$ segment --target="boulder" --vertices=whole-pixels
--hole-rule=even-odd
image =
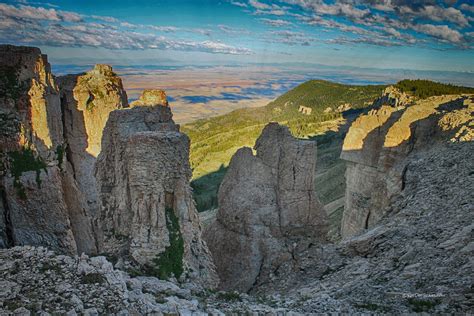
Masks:
[[[264,129],[255,146],[256,156],[249,147],[240,148],[232,158],[227,172],[218,192],[219,208],[215,222],[206,229],[205,238],[211,250],[221,282],[220,287],[226,290],[248,291],[255,285],[266,280],[270,272],[276,271],[283,262],[291,261],[295,251],[301,251],[313,243],[325,240],[327,231],[327,220],[323,207],[317,198],[315,189],[316,143],[311,141],[299,140],[292,137],[288,129],[275,123],[270,123]]]

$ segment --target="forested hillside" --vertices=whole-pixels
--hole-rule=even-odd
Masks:
[[[447,95],[449,94],[474,93],[474,88],[470,87],[457,86],[449,84],[445,84],[428,80],[410,80],[406,79],[408,80],[403,80],[394,85],[403,92],[411,94],[416,97],[421,98],[425,98],[433,96]]]

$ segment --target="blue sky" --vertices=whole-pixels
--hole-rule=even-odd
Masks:
[[[161,0],[149,1],[139,0],[91,1],[22,0],[18,1],[0,1],[0,42],[5,43],[38,46],[48,55],[53,63],[80,63],[109,62],[119,64],[227,64],[302,63],[342,66],[474,72],[474,5],[472,1],[432,0],[287,0],[276,1],[256,0]]]

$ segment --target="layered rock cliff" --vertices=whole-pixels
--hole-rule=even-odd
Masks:
[[[350,237],[374,225],[391,210],[390,205],[391,199],[403,190],[407,157],[416,152],[421,148],[441,142],[471,140],[473,128],[473,96],[464,95],[452,95],[432,97],[421,100],[416,100],[403,94],[394,92],[392,87],[390,92],[374,103],[374,108],[366,114],[359,117],[351,126],[344,141],[341,158],[347,161],[345,205],[341,228],[341,234],[343,238]],[[401,99],[396,98],[401,95]],[[411,99],[411,103],[406,102]]]
[[[118,109],[128,107],[128,100],[120,78],[115,74],[110,66],[98,64],[90,71],[84,74],[70,75],[59,77],[58,81],[61,93],[61,104],[63,113],[64,135],[67,142],[66,150],[68,158],[71,163],[75,178],[81,190],[87,198],[88,203],[91,214],[96,214],[98,207],[98,198],[94,174],[94,165],[101,148],[102,133],[111,111]]]
[[[0,202],[0,246],[26,245],[44,245],[61,252],[74,253],[78,251],[94,252],[95,248],[90,219],[87,215],[83,199],[70,173],[66,169],[68,162],[64,155],[65,141],[63,137],[62,115],[58,87],[51,73],[47,57],[36,48],[1,45],[0,50],[0,96],[1,162],[0,187],[2,204]]]
[[[304,250],[312,243],[325,240],[327,229],[326,214],[315,193],[316,142],[299,140],[292,137],[288,129],[275,123],[270,123],[264,129],[255,146],[255,157],[250,148],[242,148],[233,156],[225,177],[219,189],[219,208],[215,222],[206,229],[205,237],[213,256],[221,282],[221,288],[247,291],[259,283],[268,281],[272,274],[279,273],[278,268],[282,263],[293,260],[295,252]]]
[[[201,238],[201,230],[189,183],[191,172],[189,164],[189,140],[186,135],[179,132],[179,126],[173,123],[170,107],[158,105],[154,106],[137,106],[130,109],[113,111],[106,125],[102,142],[102,150],[98,158],[96,169],[96,175],[102,207],[99,218],[99,225],[101,233],[101,251],[137,262],[141,268],[149,273],[163,277],[187,278],[206,286],[216,286],[217,279],[211,257],[205,242]]]

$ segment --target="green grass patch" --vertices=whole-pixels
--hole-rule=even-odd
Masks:
[[[46,173],[46,164],[40,157],[36,157],[32,149],[28,147],[22,149],[19,151],[15,151],[9,152],[10,161],[11,169],[11,173],[14,178],[14,185],[17,190],[18,195],[22,198],[26,198],[26,193],[22,184],[20,180],[21,175],[25,172],[30,171],[36,171],[36,182],[39,188],[41,187],[41,183],[40,174],[43,169]]]
[[[239,292],[234,291],[232,292],[218,292],[217,294],[217,298],[222,300],[229,301],[241,301],[241,297]]]
[[[55,273],[55,274],[59,274],[62,273],[62,270],[60,266],[56,264],[51,264],[53,263],[45,262],[47,263],[43,263],[43,264],[39,269],[40,273],[44,273],[48,271],[51,271]]]
[[[413,311],[418,313],[423,312],[427,312],[433,309],[436,305],[440,304],[440,300],[439,299],[431,300],[425,300],[414,298],[410,298],[409,297],[408,302],[410,306]]]
[[[173,274],[178,280],[184,271],[183,267],[184,241],[181,232],[178,218],[175,214],[173,209],[169,208],[165,208],[166,224],[168,230],[170,246],[166,247],[164,252],[159,255],[154,260],[155,267],[153,273],[155,275],[161,279],[169,279]]]
[[[90,273],[82,276],[82,283],[85,284],[104,284],[106,281],[106,279],[102,274],[98,273]]]
[[[56,148],[56,157],[58,162],[58,166],[62,172],[62,165],[64,157],[65,150],[65,146],[59,145]]]

